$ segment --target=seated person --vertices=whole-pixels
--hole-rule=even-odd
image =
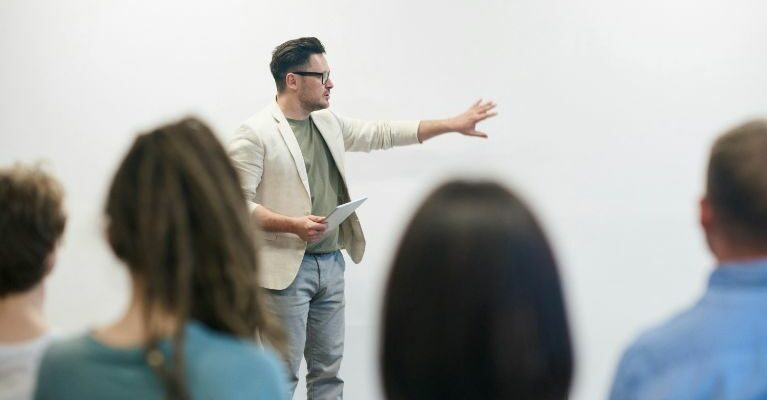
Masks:
[[[52,338],[43,312],[44,281],[54,264],[56,250],[65,227],[66,218],[62,203],[63,193],[61,186],[56,180],[38,168],[17,165],[0,171],[0,400],[30,399],[34,390],[38,364],[43,352]]]
[[[391,400],[410,399],[567,399],[573,371],[573,353],[558,269],[547,240],[531,212],[515,195],[494,183],[475,183],[456,181],[440,186],[419,208],[406,230],[396,254],[385,293],[381,361],[386,398]]]
[[[716,267],[710,276],[706,292],[694,305],[657,327],[641,335],[623,354],[609,397],[616,400],[633,399],[767,399],[767,319],[763,316],[767,303],[767,120],[759,120],[737,127],[721,136],[713,145],[709,162],[705,195],[700,203],[700,222],[709,247],[716,260]]]
[[[196,119],[186,119],[139,136],[120,165],[109,190],[105,210],[108,221],[107,238],[114,252],[127,266],[132,282],[132,299],[127,311],[114,323],[70,340],[52,344],[42,360],[35,398],[39,400],[144,399],[283,399],[287,392],[278,355],[255,344],[257,333],[279,348],[281,341],[265,310],[258,282],[259,254],[254,241],[256,234],[247,217],[247,208],[236,174],[223,148],[208,127]]]

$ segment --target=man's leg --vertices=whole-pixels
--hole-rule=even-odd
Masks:
[[[311,299],[315,296],[318,289],[318,266],[314,257],[306,255],[303,259],[298,273],[295,279],[288,288],[281,290],[267,290],[271,310],[280,321],[285,332],[287,345],[287,373],[290,397],[292,400],[298,381],[298,374],[306,343],[307,323]]]
[[[310,400],[319,400],[342,399],[343,395],[343,381],[339,375],[344,345],[344,313],[345,309],[344,286],[344,277],[345,263],[341,251],[315,256],[319,265],[319,289],[311,303],[309,311],[305,355],[307,362],[307,393]]]

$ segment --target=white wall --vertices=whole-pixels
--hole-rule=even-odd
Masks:
[[[271,100],[274,91],[268,67],[271,49],[282,41],[304,35],[316,35],[325,43],[334,77],[333,110],[360,118],[437,118],[459,113],[479,96],[498,101],[500,116],[481,125],[491,136],[487,141],[457,137],[441,137],[423,146],[367,155],[349,154],[347,164],[352,195],[371,197],[360,212],[369,242],[364,262],[347,270],[347,348],[343,371],[348,399],[380,399],[376,365],[380,299],[391,256],[402,228],[422,197],[440,181],[455,174],[497,177],[515,187],[533,204],[551,236],[562,264],[577,347],[576,400],[604,397],[622,348],[638,333],[695,300],[704,287],[712,262],[696,223],[696,203],[701,191],[708,147],[717,133],[748,117],[764,114],[767,101],[767,3],[757,0],[501,0],[453,3],[394,0],[386,2],[334,1],[251,2],[217,1],[85,1],[3,0],[0,4],[0,165],[44,159],[66,186],[70,220],[57,269],[50,280],[48,295],[49,318],[65,332],[75,332],[116,317],[126,303],[125,275],[101,239],[101,209],[108,181],[136,131],[192,112],[203,116],[226,139],[239,123]]]

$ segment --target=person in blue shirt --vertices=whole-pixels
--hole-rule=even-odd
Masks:
[[[111,184],[105,209],[108,241],[114,252],[127,266],[132,282],[132,299],[126,312],[118,321],[79,337],[53,344],[43,356],[35,396],[36,400],[101,399],[284,399],[287,390],[278,356],[271,350],[260,347],[255,342],[257,333],[279,349],[283,342],[262,301],[258,278],[258,253],[254,243],[257,235],[247,217],[247,207],[236,174],[223,148],[209,128],[197,119],[185,119],[139,136],[122,162]]]
[[[609,398],[616,400],[633,399],[767,399],[767,278],[767,120],[756,120],[735,128],[721,136],[713,146],[708,167],[706,192],[700,204],[700,220],[710,249],[717,261],[717,267],[711,274],[706,292],[697,303],[665,323],[640,336],[625,352],[619,365]]]

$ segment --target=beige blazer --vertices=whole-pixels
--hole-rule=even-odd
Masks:
[[[273,102],[241,125],[228,147],[228,152],[239,174],[250,212],[261,205],[276,213],[288,216],[302,216],[311,214],[310,189],[302,153],[294,134],[277,103]],[[419,121],[386,121],[372,122],[343,118],[326,109],[311,113],[311,117],[325,141],[341,176],[346,194],[350,193],[346,185],[344,151],[358,151],[365,152],[418,143],[417,132]],[[270,289],[283,289],[288,287],[296,277],[306,248],[306,243],[294,234],[282,232],[262,232],[264,240],[261,249],[261,285]],[[358,218],[355,212],[340,227],[343,238],[342,248],[346,249],[353,262],[360,263],[365,249],[365,238]]]

